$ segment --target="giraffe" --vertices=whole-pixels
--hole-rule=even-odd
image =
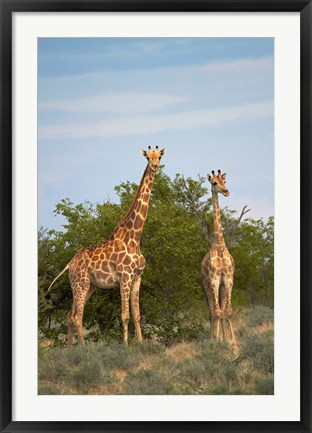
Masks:
[[[229,192],[225,185],[226,173],[222,174],[220,169],[216,175],[213,170],[211,175],[206,176],[211,184],[213,202],[214,234],[212,244],[209,251],[204,258],[201,266],[203,278],[203,286],[208,302],[210,312],[211,332],[211,340],[215,338],[219,339],[219,333],[220,319],[223,335],[223,339],[227,340],[226,325],[226,318],[228,320],[231,337],[231,343],[236,343],[231,319],[232,313],[231,297],[233,285],[234,267],[234,261],[226,246],[222,231],[220,207],[219,208],[218,194],[220,193],[226,197],[229,196]]]
[[[153,151],[149,145],[148,152],[142,149],[141,153],[148,161],[135,197],[127,213],[119,222],[108,239],[101,243],[80,249],[57,277],[53,281],[48,290],[50,290],[55,281],[68,270],[73,299],[72,307],[68,315],[68,346],[73,345],[73,332],[75,327],[80,345],[86,343],[83,334],[83,316],[84,306],[93,293],[96,287],[101,288],[114,288],[119,286],[121,295],[123,334],[123,342],[128,345],[128,324],[130,319],[129,306],[130,300],[132,317],[138,342],[142,342],[142,336],[140,322],[139,294],[141,277],[146,261],[140,250],[140,240],[147,214],[155,174],[159,169],[160,161],[165,152],[165,148],[158,150],[158,145]]]

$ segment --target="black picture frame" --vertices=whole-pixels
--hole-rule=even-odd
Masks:
[[[38,0],[0,0],[1,56],[1,112],[0,129],[1,133],[0,154],[1,171],[0,196],[1,209],[0,228],[1,243],[0,258],[0,307],[1,311],[0,324],[0,409],[1,432],[67,432],[74,431],[97,432],[102,431],[106,432],[177,431],[185,432],[198,431],[213,431],[284,432],[293,431],[312,432],[311,412],[311,268],[311,94],[312,10],[311,0],[177,0],[159,1],[125,0],[95,0],[91,1],[81,0],[50,1]],[[300,96],[301,100],[300,165],[301,169],[300,188],[301,210],[300,222],[301,260],[300,268],[301,276],[301,292],[300,296],[301,310],[300,324],[301,328],[301,355],[300,402],[301,414],[299,422],[113,422],[12,422],[12,319],[12,223],[12,36],[12,17],[14,12],[98,12],[96,11],[132,12],[130,11],[162,12],[300,12],[300,49],[301,85]],[[290,179],[284,181],[292,181],[290,172]]]

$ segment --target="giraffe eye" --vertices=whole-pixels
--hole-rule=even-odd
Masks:
[[[147,156],[147,157],[148,162],[150,158]]]
[[[161,156],[159,156],[159,160],[161,160]]]
[[[213,185],[217,185],[217,182],[213,182]]]

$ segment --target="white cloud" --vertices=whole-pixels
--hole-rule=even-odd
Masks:
[[[241,122],[249,119],[269,117],[273,117],[273,104],[270,100],[265,102],[239,105],[217,109],[205,110],[194,110],[177,113],[161,115],[113,117],[105,121],[94,123],[90,122],[84,124],[80,123],[70,124],[59,126],[56,125],[39,127],[39,139],[68,139],[98,137],[103,138],[130,136],[137,136],[154,133],[166,130],[190,130],[196,128],[204,128],[217,126],[231,122]]]
[[[242,59],[226,62],[219,62],[207,64],[201,67],[202,69],[207,70],[217,70],[221,71],[225,70],[226,71],[230,70],[235,71],[257,70],[257,71],[265,69],[269,69],[273,67],[273,57],[264,57],[266,58],[248,59]]]
[[[214,72],[220,70],[220,72],[238,72],[245,74],[251,71],[266,70],[272,69],[274,64],[274,59],[270,56],[260,58],[232,60],[223,62],[217,61],[209,63],[198,65],[161,66],[150,69],[141,69],[143,68],[115,71],[110,71],[83,73],[79,74],[39,78],[39,81],[46,86],[56,85],[56,83],[63,84],[71,84],[76,81],[80,80],[85,81],[102,79],[105,80],[114,76],[119,79],[120,76],[133,76],[137,77],[140,74],[146,74],[150,75],[155,73],[162,74],[167,77],[173,74],[195,74],[203,72]]]
[[[156,110],[167,108],[172,105],[183,102],[188,101],[187,98],[162,94],[144,93],[127,93],[125,94],[101,94],[90,97],[86,97],[77,99],[73,99],[59,100],[43,102],[39,104],[39,110],[52,110],[68,112],[105,112],[113,114],[120,114],[143,113],[150,112]]]

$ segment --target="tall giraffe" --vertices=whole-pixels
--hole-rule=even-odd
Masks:
[[[142,150],[142,154],[148,162],[132,205],[127,213],[120,221],[109,238],[103,242],[90,247],[80,249],[62,271],[51,284],[48,291],[61,275],[68,270],[73,297],[73,304],[68,316],[68,347],[73,344],[73,331],[75,326],[80,344],[85,344],[83,333],[83,311],[86,303],[96,288],[109,288],[120,287],[122,309],[123,337],[124,343],[128,344],[128,325],[130,317],[129,310],[129,299],[131,304],[131,312],[134,323],[137,340],[142,341],[140,321],[139,293],[141,277],[146,261],[140,250],[140,240],[147,214],[155,174],[159,169],[161,157],[165,154],[165,148],[159,151],[157,145],[154,151],[149,145],[148,151]]]
[[[212,170],[212,176],[208,175],[208,180],[211,184],[213,202],[214,234],[212,244],[209,251],[204,258],[202,262],[203,285],[207,298],[210,312],[211,332],[211,340],[215,338],[219,339],[219,333],[220,319],[224,341],[227,339],[226,330],[226,319],[228,319],[231,337],[231,342],[235,344],[235,338],[231,320],[232,312],[231,297],[233,285],[234,269],[234,261],[226,246],[222,231],[221,216],[218,198],[219,193],[223,194],[225,197],[229,196],[229,192],[225,185],[226,173],[222,174],[219,169],[217,175]]]

